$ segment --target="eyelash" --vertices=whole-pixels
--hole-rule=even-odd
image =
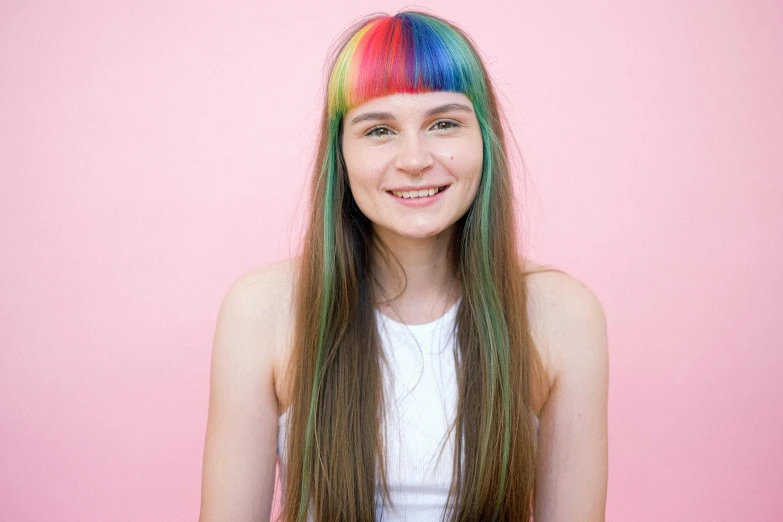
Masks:
[[[446,123],[451,126],[444,129],[435,129],[438,130],[449,130],[449,129],[461,127],[462,125],[452,120],[440,120],[435,122],[431,128],[441,124]],[[386,126],[381,125],[372,128],[365,133],[365,136],[370,137],[382,137],[386,135],[372,134],[376,131],[381,130],[392,131]]]

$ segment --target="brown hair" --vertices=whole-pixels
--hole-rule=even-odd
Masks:
[[[382,350],[375,320],[376,293],[372,259],[385,248],[372,232],[372,223],[359,211],[350,190],[333,118],[325,106],[311,192],[310,215],[297,282],[295,340],[289,368],[294,388],[287,437],[287,468],[282,517],[286,522],[302,521],[309,511],[317,522],[375,520],[377,484],[385,503],[390,503],[382,428],[383,417]],[[452,483],[444,519],[464,522],[485,520],[528,521],[532,511],[535,469],[535,430],[531,407],[531,392],[543,379],[543,367],[531,337],[527,309],[527,287],[518,249],[512,190],[502,117],[489,76],[472,42],[462,31],[435,16],[417,14],[451,27],[466,42],[483,72],[485,98],[475,101],[486,109],[485,154],[491,155],[491,185],[456,224],[451,254],[463,297],[456,317],[458,409],[452,427],[456,434]],[[355,25],[343,38],[331,61],[330,71],[343,48],[361,28],[379,18],[375,17]],[[489,175],[485,170],[480,191]]]

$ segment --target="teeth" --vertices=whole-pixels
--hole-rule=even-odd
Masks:
[[[442,188],[429,188],[431,189],[426,189],[410,191],[394,191],[392,192],[395,196],[403,198],[417,198],[421,197],[432,196],[441,191],[442,191]]]

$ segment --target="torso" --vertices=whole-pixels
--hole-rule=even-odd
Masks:
[[[286,367],[291,355],[293,344],[294,321],[295,317],[293,294],[295,271],[295,260],[286,260],[267,268],[275,271],[281,287],[278,311],[279,315],[276,319],[276,330],[273,338],[275,357],[273,373],[275,390],[278,402],[278,415],[282,415],[293,401],[293,391]],[[556,354],[551,352],[547,340],[546,325],[540,324],[535,304],[541,300],[540,294],[546,292],[546,277],[535,274],[528,274],[528,312],[533,340],[541,358],[547,381],[534,384],[531,390],[532,410],[538,418],[556,379]],[[527,271],[534,272],[542,266],[528,260]]]

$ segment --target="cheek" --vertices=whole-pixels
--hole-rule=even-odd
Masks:
[[[345,167],[347,171],[348,182],[355,199],[361,198],[362,187],[365,182],[367,168],[363,164],[363,162],[356,152],[349,147],[345,147],[343,150],[343,156]]]
[[[346,160],[346,166],[348,169],[348,182],[351,192],[356,203],[362,213],[371,218],[379,204],[378,199],[381,195],[377,189],[379,182],[377,175],[373,169],[369,168],[365,165],[360,164],[349,165]]]
[[[473,142],[460,149],[451,151],[447,156],[450,169],[459,177],[468,180],[474,178],[478,179],[481,174],[483,166],[483,149],[479,144],[478,148]]]
[[[354,149],[349,145],[343,144],[341,147],[342,158],[347,171],[350,173],[357,172],[356,161],[356,153]],[[352,178],[349,176],[349,180]]]
[[[379,181],[378,171],[371,165],[364,163],[358,163],[350,164],[346,162],[347,173],[350,186],[354,191],[363,192],[369,192],[378,187]]]
[[[379,174],[382,170],[379,165],[377,156],[360,147],[354,148],[348,146],[343,149],[343,156],[351,187],[359,190],[363,188],[367,188],[369,184],[377,183],[379,179]]]
[[[467,170],[474,168],[476,164],[481,165],[483,157],[483,141],[481,133],[478,129],[471,129],[470,132],[455,138],[441,141],[441,147],[437,154],[441,160],[453,165],[462,165]]]

